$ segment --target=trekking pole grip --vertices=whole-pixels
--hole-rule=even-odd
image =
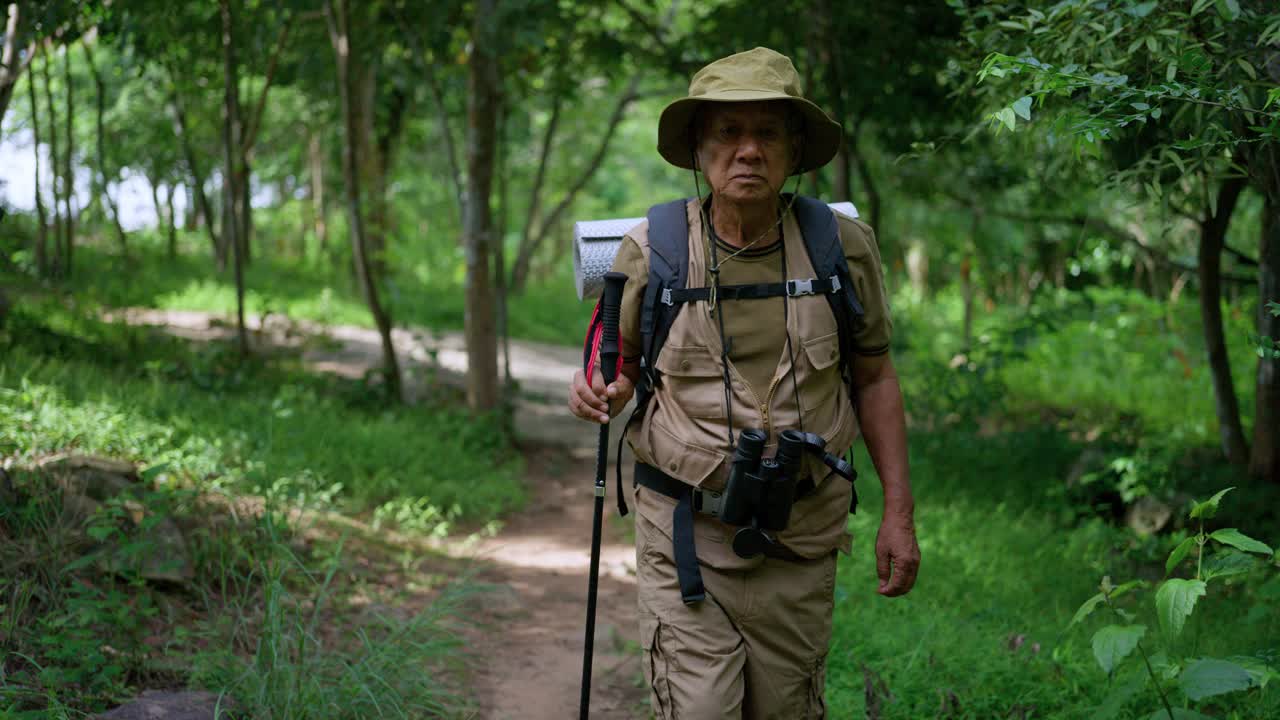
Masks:
[[[604,287],[602,295],[602,311],[603,333],[600,349],[600,367],[606,385],[614,381],[617,373],[617,360],[620,353],[619,325],[620,307],[624,287],[628,278],[626,274],[617,272],[608,272],[604,278]]]

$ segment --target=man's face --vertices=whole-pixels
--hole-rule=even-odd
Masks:
[[[786,126],[787,111],[783,101],[723,104],[708,103],[703,111],[698,136],[697,158],[699,167],[706,176],[715,196],[739,203],[767,200],[778,194],[792,169],[797,150]]]

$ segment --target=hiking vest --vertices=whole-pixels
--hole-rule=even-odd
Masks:
[[[653,234],[655,214],[652,210],[648,219],[629,234],[649,257],[650,274],[648,291],[662,307],[659,312],[674,313],[664,339],[654,337],[655,350],[641,391],[649,395],[638,427],[630,429],[629,440],[638,458],[691,486],[711,490],[721,490],[727,477],[727,460],[732,453],[725,429],[725,389],[721,362],[722,346],[717,326],[709,310],[710,299],[667,305],[661,301],[667,287],[655,285],[655,277],[665,274],[660,266],[672,259]],[[751,427],[766,429],[770,436],[765,455],[772,454],[780,430],[801,426],[800,409],[804,410],[803,428],[824,436],[830,448],[847,448],[859,430],[841,361],[841,334],[826,292],[788,296],[788,320],[793,352],[780,345],[778,364],[768,388],[752,389],[730,362],[730,409],[734,431]],[[696,199],[685,202],[685,271],[676,276],[680,286],[702,287],[707,276],[706,255]],[[802,232],[789,215],[783,236],[789,280],[818,278]],[[844,263],[833,212],[823,204],[813,201],[831,222],[829,241]],[[807,472],[825,475],[825,467],[816,459],[806,458]],[[652,330],[643,317],[641,330],[646,342],[662,319],[655,316]],[[794,374],[800,405],[792,388],[792,355],[795,360]],[[735,312],[749,312],[750,303],[736,303]],[[853,291],[846,270],[842,290]],[[810,234],[825,230],[817,227]]]

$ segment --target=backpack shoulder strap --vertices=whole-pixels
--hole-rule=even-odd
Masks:
[[[684,289],[687,284],[688,254],[688,224],[686,212],[687,200],[681,199],[653,206],[647,214],[650,252],[648,283],[641,308],[642,364],[643,378],[639,389],[638,406],[642,408],[652,391],[655,378],[653,366],[674,321],[678,306],[671,304],[669,290]]]
[[[642,300],[640,329],[642,338],[641,377],[636,389],[636,404],[624,427],[618,441],[616,469],[616,490],[619,515],[626,516],[628,512],[622,480],[622,446],[632,422],[643,416],[657,379],[654,363],[666,339],[680,306],[670,301],[670,290],[686,288],[688,261],[688,224],[686,210],[687,198],[653,206],[647,214],[650,253],[649,260],[648,283]]]
[[[835,212],[827,205],[819,200],[798,195],[794,202],[794,207],[808,254],[816,275],[820,278],[837,277],[841,284],[841,291],[826,294],[838,327],[841,354],[847,382],[852,380],[851,367],[852,359],[857,349],[855,335],[863,323],[864,310],[856,294],[840,237]]]

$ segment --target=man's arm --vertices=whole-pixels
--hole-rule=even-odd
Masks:
[[[854,384],[857,395],[856,408],[864,440],[880,478],[884,493],[884,511],[876,542],[877,572],[880,580],[878,592],[889,597],[908,593],[914,584],[920,560],[914,525],[914,504],[910,484],[907,454],[904,405],[898,380],[889,353],[877,356],[857,356],[853,362]]]

